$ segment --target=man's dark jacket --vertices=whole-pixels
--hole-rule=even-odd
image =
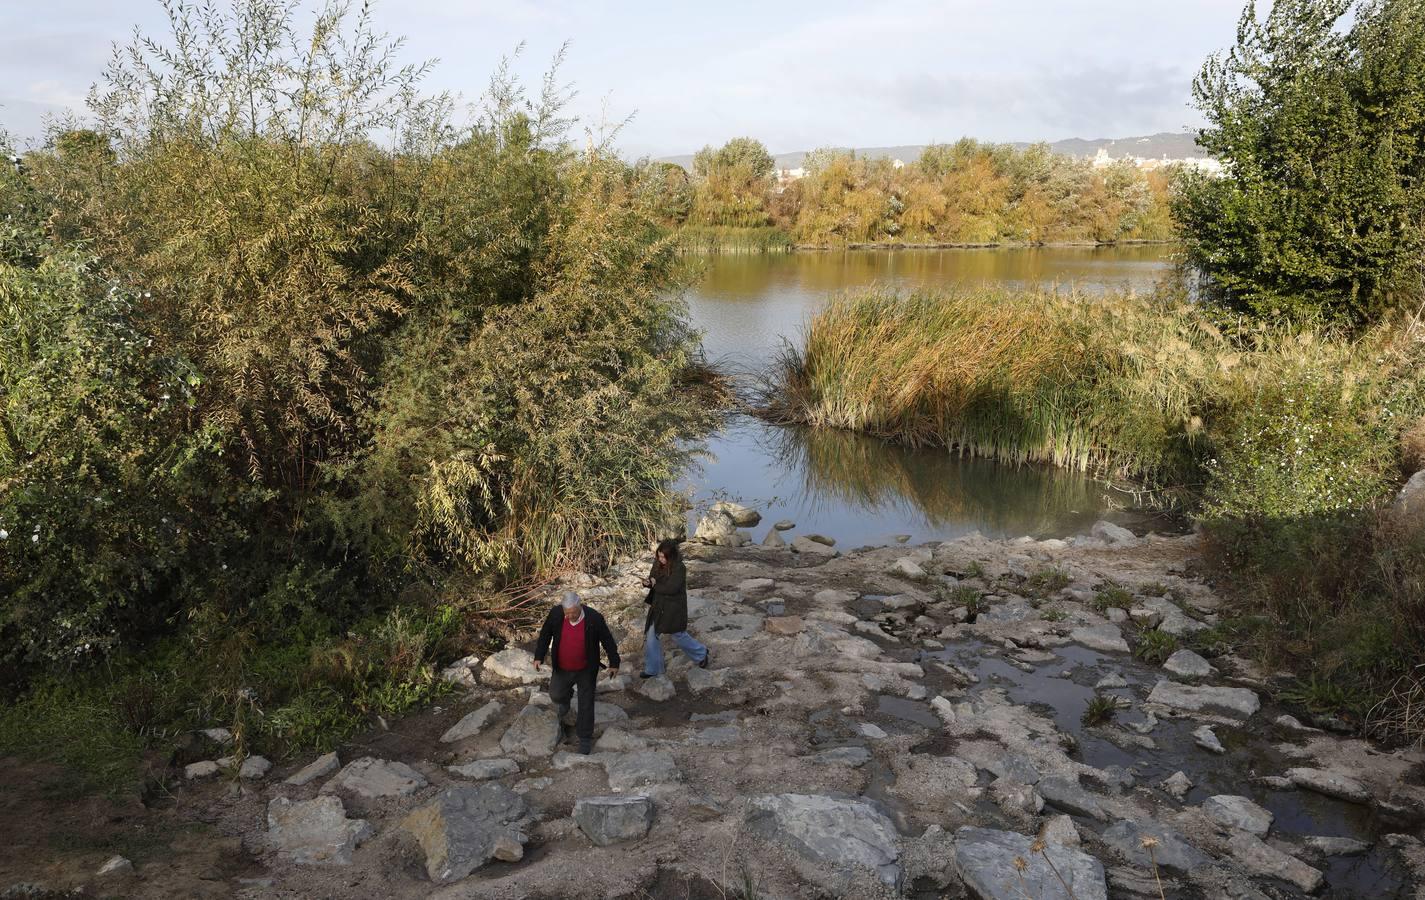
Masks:
[[[688,596],[686,588],[686,569],[681,559],[671,560],[668,571],[660,572],[656,560],[650,574],[653,584],[646,600],[651,604],[644,627],[645,634],[651,626],[657,634],[671,634],[686,631],[688,626]]]
[[[586,605],[584,609],[585,625],[586,659],[595,670],[603,667],[599,660],[599,645],[607,652],[610,667],[618,668],[620,664],[616,643],[602,615]],[[556,605],[550,611],[540,631],[534,655],[536,661],[543,661],[552,644],[551,667],[558,670],[559,646],[564,618],[561,606]]]

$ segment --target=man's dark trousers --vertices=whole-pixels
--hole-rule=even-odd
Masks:
[[[552,669],[549,687],[550,697],[556,705],[561,723],[569,711],[571,696],[577,687],[578,700],[576,724],[576,733],[581,743],[591,741],[593,736],[596,684],[598,666],[590,666],[576,671],[567,671],[556,668]]]

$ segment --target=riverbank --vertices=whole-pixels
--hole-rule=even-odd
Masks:
[[[116,807],[40,805],[62,778],[32,769],[6,797],[1,885],[24,879],[101,896],[310,897],[757,897],[900,896],[1064,897],[1063,877],[1078,899],[1180,891],[1232,897],[1299,896],[1327,884],[1335,897],[1421,897],[1425,860],[1419,840],[1425,809],[1425,757],[1316,729],[1333,723],[1271,700],[1281,681],[1232,649],[1226,600],[1200,578],[1200,538],[1132,535],[1106,524],[1070,541],[964,539],[915,547],[846,549],[788,530],[791,547],[688,545],[691,631],[714,650],[710,671],[673,656],[669,679],[636,678],[644,557],[570,580],[618,631],[625,673],[601,685],[600,733],[593,757],[569,756],[522,638],[500,654],[463,658],[444,673],[458,691],[449,701],[344,744],[332,758],[202,764],[228,753],[222,732],[196,736],[169,789]],[[119,847],[129,861],[95,875]],[[735,535],[732,523],[714,518],[706,530]]]
[[[891,239],[872,241],[851,241],[843,243],[797,243],[789,232],[773,226],[749,228],[713,226],[682,226],[675,231],[683,252],[708,255],[876,250],[1008,250],[1129,247],[1134,246],[1177,246],[1177,240],[1124,239],[1103,241],[1091,240],[962,242],[951,241],[943,242],[907,241]]]

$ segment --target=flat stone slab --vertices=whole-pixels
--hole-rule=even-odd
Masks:
[[[486,660],[480,671],[481,681],[492,686],[501,687],[536,683],[548,679],[550,670],[547,666],[537,670],[533,665],[533,655],[527,650],[519,648],[508,648],[493,655]]]
[[[1045,801],[1057,808],[1069,813],[1106,821],[1108,817],[1107,813],[1103,808],[1098,797],[1082,787],[1076,778],[1055,776],[1040,779],[1035,786]]]
[[[320,756],[285,780],[286,784],[294,786],[304,786],[315,780],[337,772],[341,765],[336,751]]]
[[[1096,859],[1072,847],[1046,840],[1042,853],[1032,851],[1033,838],[1013,832],[962,826],[955,833],[955,868],[972,895],[983,900],[1023,900],[1026,896],[1038,900],[1108,900],[1107,885],[1103,867]]]
[[[687,671],[685,678],[687,686],[690,692],[696,695],[706,691],[725,687],[728,679],[729,669],[706,669],[694,667]]]
[[[808,860],[836,869],[857,866],[874,871],[884,884],[898,885],[901,875],[896,831],[890,819],[872,802],[858,798],[787,793],[783,794],[754,796],[749,800],[745,822],[748,829],[755,836],[785,845]]]
[[[1111,624],[1078,627],[1071,631],[1069,636],[1071,641],[1101,652],[1109,652],[1128,653],[1130,649],[1117,626]]]
[[[1123,819],[1104,831],[1103,841],[1116,849],[1134,865],[1151,869],[1152,863],[1184,873],[1189,873],[1198,868],[1211,864],[1211,858],[1190,844],[1180,832],[1155,821],[1136,822]],[[1144,838],[1151,838],[1157,841],[1151,856],[1142,843]]]
[[[681,776],[673,756],[666,752],[649,750],[608,755],[602,760],[607,774],[610,790],[621,792],[652,784],[666,784],[681,781]]]
[[[770,616],[765,620],[764,625],[766,631],[772,634],[784,636],[794,635],[802,631],[805,626],[803,619],[798,615],[780,617]]]
[[[580,798],[575,802],[572,816],[586,836],[597,845],[601,846],[642,839],[650,830],[654,817],[654,803],[650,797],[639,795],[611,795]]]
[[[560,726],[556,712],[551,706],[531,704],[523,708],[501,737],[500,746],[503,752],[514,756],[527,758],[548,756],[554,752],[560,736]]]
[[[458,722],[445,732],[439,740],[443,743],[451,743],[475,736],[493,719],[498,716],[503,709],[503,705],[498,701],[492,700],[461,718]]]
[[[374,830],[364,819],[347,819],[342,801],[334,796],[321,796],[311,800],[293,801],[281,796],[272,800],[267,807],[267,839],[270,846],[280,855],[300,865],[350,865],[355,848],[374,834]]]
[[[383,760],[372,757],[363,757],[350,763],[320,789],[321,794],[340,793],[349,797],[368,799],[409,796],[427,785],[427,779],[405,763]]]
[[[1192,735],[1197,746],[1217,754],[1226,754],[1226,749],[1221,743],[1211,726],[1203,725],[1193,731]]]
[[[1207,798],[1200,806],[1207,816],[1225,827],[1249,833],[1261,837],[1267,835],[1274,819],[1274,814],[1245,797],[1236,795],[1218,795]]]
[[[1243,718],[1248,718],[1260,709],[1260,700],[1255,691],[1244,688],[1183,684],[1163,679],[1155,685],[1148,698],[1148,702],[1192,712],[1220,713]]]
[[[1170,673],[1185,677],[1203,678],[1214,674],[1216,670],[1205,658],[1189,649],[1181,649],[1174,652],[1163,664],[1163,668]]]
[[[523,844],[528,840],[520,824],[528,817],[528,807],[523,799],[508,788],[496,783],[461,785],[446,789],[430,802],[412,812],[401,824],[401,828],[413,837],[423,853],[427,876],[435,883],[446,884],[462,879],[492,860],[515,862],[523,858]]]
[[[1305,767],[1287,769],[1286,776],[1297,787],[1346,801],[1367,804],[1371,801],[1371,795],[1368,789],[1358,781],[1341,773]]]
[[[1238,865],[1250,874],[1262,877],[1276,878],[1292,884],[1306,893],[1312,893],[1319,889],[1325,880],[1320,871],[1244,832],[1237,832],[1229,839],[1228,850]]]
[[[858,768],[871,760],[870,751],[863,747],[839,747],[820,751],[809,758],[812,762],[819,765],[843,765],[854,768]]]
[[[489,780],[519,773],[520,767],[516,761],[509,759],[484,759],[447,767],[449,771],[461,777],[473,780]]]
[[[703,616],[691,622],[689,630],[697,638],[704,643],[716,646],[740,643],[758,634],[763,628],[764,616],[751,613],[735,613],[735,614]]]
[[[746,579],[738,583],[737,589],[740,594],[749,596],[769,593],[775,588],[775,582],[772,578],[755,577]]]

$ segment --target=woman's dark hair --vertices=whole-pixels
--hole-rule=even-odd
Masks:
[[[655,563],[656,561],[656,554],[663,554],[670,565],[679,559],[679,542],[675,539],[666,539],[659,542],[655,552]]]

